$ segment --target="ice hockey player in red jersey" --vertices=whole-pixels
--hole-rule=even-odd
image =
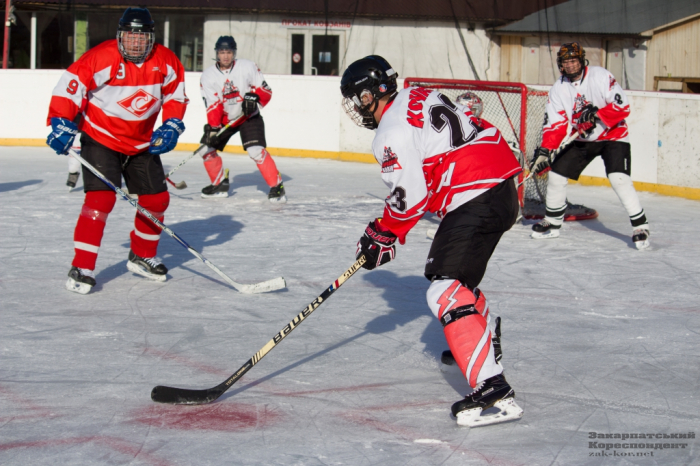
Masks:
[[[550,90],[546,108],[542,145],[536,152],[531,165],[531,172],[539,173],[550,168],[547,185],[545,219],[533,226],[532,238],[538,239],[558,237],[567,205],[566,189],[569,179],[577,180],[588,164],[598,156],[602,157],[609,180],[629,216],[632,227],[632,242],[639,250],[649,247],[649,225],[630,176],[631,170],[631,154],[626,119],[630,113],[630,106],[624,91],[610,72],[602,67],[588,66],[584,50],[577,42],[562,45],[556,57],[561,76]],[[568,135],[570,125],[580,134],[572,145],[565,149],[552,161],[552,153]]]
[[[139,196],[138,202],[162,222],[169,203],[169,195],[159,154],[172,150],[184,128],[182,121],[188,101],[184,87],[184,69],[175,54],[165,47],[154,43],[154,22],[148,10],[140,8],[128,8],[120,19],[116,39],[107,41],[89,50],[68,68],[53,91],[48,117],[52,130],[46,143],[59,154],[67,154],[77,133],[81,130],[82,156],[116,186],[121,186],[122,175],[130,193]],[[106,221],[116,202],[116,194],[90,171],[83,169],[85,199],[74,233],[75,254],[66,289],[86,295],[96,283],[94,271]],[[158,281],[166,280],[167,268],[156,257],[161,230],[142,214],[136,213],[127,265],[128,270]],[[154,126],[162,107],[163,125],[154,131]],[[82,115],[79,125],[73,123],[78,114]]]
[[[273,93],[256,64],[249,60],[236,58],[237,46],[233,36],[220,36],[215,45],[217,63],[205,70],[201,77],[200,86],[207,113],[207,121],[201,143],[209,146],[209,150],[203,155],[204,164],[212,184],[202,189],[202,197],[227,197],[229,189],[228,175],[224,172],[222,160],[216,151],[222,151],[232,136],[239,132],[243,147],[255,162],[270,190],[268,196],[269,201],[285,203],[287,199],[281,176],[272,157],[266,149],[265,128],[260,109],[268,104]],[[218,132],[230,122],[230,126],[217,136]]]
[[[374,54],[351,64],[341,78],[344,111],[359,125],[377,131],[371,148],[381,167],[382,179],[391,191],[386,201],[383,216],[370,222],[358,243],[357,258],[363,253],[368,260],[363,267],[371,270],[394,259],[396,251],[395,242],[405,243],[407,233],[427,211],[436,213],[442,220],[431,247],[425,267],[425,275],[431,282],[427,295],[428,306],[443,326],[447,342],[459,368],[474,391],[451,407],[459,425],[480,426],[522,417],[522,410],[514,401],[514,392],[503,375],[503,367],[495,361],[493,340],[495,327],[484,295],[477,287],[485,272],[488,261],[501,237],[515,222],[518,211],[518,199],[513,178],[522,171],[506,142],[496,128],[483,129],[476,126],[468,108],[455,104],[441,93],[418,87],[411,87],[397,92],[397,74],[385,59]],[[501,411],[497,414],[481,414],[483,410],[494,406]]]

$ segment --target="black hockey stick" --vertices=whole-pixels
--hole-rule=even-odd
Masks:
[[[255,284],[240,284],[234,281],[220,270],[217,266],[212,263],[193,248],[180,237],[142,206],[138,202],[112,183],[101,173],[85,160],[76,152],[71,150],[73,157],[77,160],[97,177],[136,209],[184,247],[192,254],[203,262],[236,290],[243,293],[261,293],[286,288],[286,283],[283,277],[279,277],[263,282]]]
[[[201,144],[197,150],[187,157],[177,166],[168,172],[165,177],[165,181],[168,182],[177,189],[180,190],[185,188],[188,186],[184,180],[177,183],[174,183],[171,179],[170,181],[170,176],[191,159],[197,155],[204,155],[208,151],[209,147],[205,144]],[[246,116],[242,114],[235,119],[230,121],[217,132],[216,136],[220,136],[223,132],[233,125],[238,122]]]
[[[173,404],[206,404],[215,401],[276,346],[295,328],[319,306],[326,300],[346,281],[359,270],[366,261],[365,255],[361,255],[359,259],[348,269],[329,287],[316,298],[266,344],[251,358],[232,375],[222,383],[212,388],[199,390],[178,388],[163,386],[157,386],[152,389],[151,397],[154,402]]]

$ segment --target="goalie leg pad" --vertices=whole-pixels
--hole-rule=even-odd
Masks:
[[[95,269],[96,262],[108,215],[112,210],[116,202],[116,194],[112,191],[87,191],[84,202],[74,233],[74,242],[75,254],[72,265],[79,268],[91,270]]]
[[[151,258],[156,256],[161,230],[158,226],[145,216],[139,212],[136,213],[134,224],[134,230],[130,233],[131,241],[131,249],[137,255],[144,258]],[[165,210],[168,208],[170,198],[169,193],[166,191],[158,194],[146,194],[139,196],[139,204],[143,207],[161,222],[163,222]]]
[[[488,327],[486,318],[474,307],[478,300],[472,291],[455,279],[434,280],[427,292],[428,303],[434,315],[440,319],[443,324],[445,336],[451,352],[461,372],[472,387],[476,387],[479,382],[502,372],[502,368],[495,360],[491,332]],[[485,302],[485,298],[480,302],[480,308]]]
[[[212,151],[206,153],[203,157],[204,166],[210,178],[212,185],[216,185],[220,184],[224,174],[223,169],[223,163],[222,159],[214,149],[210,150]]]

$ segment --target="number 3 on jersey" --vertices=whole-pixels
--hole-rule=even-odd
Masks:
[[[125,77],[125,67],[124,63],[121,63],[120,62],[118,71],[116,75],[116,79],[124,79]]]
[[[393,192],[391,193],[390,200],[389,204],[393,207],[400,212],[405,212],[407,206],[406,199],[406,190],[400,186],[395,188]]]

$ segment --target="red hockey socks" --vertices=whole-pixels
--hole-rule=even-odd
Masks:
[[[280,175],[275,163],[268,151],[261,146],[252,146],[247,148],[248,154],[256,163],[266,183],[271,187],[279,185],[282,181],[281,175]]]
[[[95,269],[96,261],[108,215],[112,210],[116,202],[116,194],[112,191],[90,191],[86,193],[83,206],[74,233],[74,242],[75,254],[72,265],[76,267],[92,270]]]
[[[212,185],[217,185],[221,183],[224,174],[223,169],[223,163],[221,158],[216,151],[213,151],[208,153],[203,156],[203,160],[205,168],[210,178]]]
[[[151,258],[156,256],[161,229],[148,218],[138,212],[135,217],[134,228],[130,234],[131,240],[131,249],[137,255],[144,258]],[[156,194],[144,195],[140,195],[138,200],[139,204],[147,210],[162,223],[165,212],[169,204],[170,197],[168,191]]]
[[[502,368],[495,361],[493,348],[491,340],[492,336],[487,326],[488,308],[485,298],[481,292],[476,289],[476,295],[457,280],[435,280],[429,288],[427,294],[428,303],[433,313],[440,319],[448,345],[458,366],[471,386],[476,387],[478,383],[502,372]]]

